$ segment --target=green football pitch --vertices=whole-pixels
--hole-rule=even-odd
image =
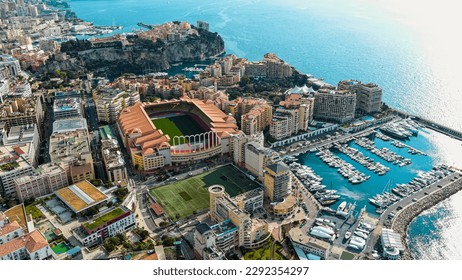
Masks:
[[[231,165],[228,165],[211,171],[179,181],[168,184],[158,188],[151,189],[150,192],[156,198],[158,203],[162,206],[167,215],[173,220],[175,220],[190,216],[195,212],[209,208],[209,198],[208,187],[216,184],[223,185],[230,196],[233,197],[239,194],[259,187],[259,185],[250,179],[244,174]]]
[[[193,118],[188,115],[179,115],[181,116],[176,116],[156,119],[152,120],[152,121],[157,129],[161,129],[163,133],[170,136],[170,144],[173,144],[173,140],[174,136],[193,135],[205,132],[200,125],[195,122]]]

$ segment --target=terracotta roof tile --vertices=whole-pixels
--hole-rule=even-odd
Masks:
[[[2,228],[0,228],[0,236],[3,236],[11,232],[16,231],[16,230],[21,228],[21,227],[17,221],[13,221],[13,222],[7,224]]]

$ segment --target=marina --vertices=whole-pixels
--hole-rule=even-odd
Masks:
[[[286,158],[296,170],[301,169],[308,170],[316,176],[312,178],[299,178],[316,197],[331,195],[336,200],[329,204],[331,208],[336,209],[344,201],[351,203],[356,203],[356,209],[364,208],[370,215],[380,215],[386,206],[390,205],[416,190],[424,186],[425,176],[437,175],[433,168],[437,166],[436,161],[426,154],[435,148],[430,140],[429,135],[438,132],[430,131],[419,126],[418,132],[410,135],[407,140],[399,140],[383,133],[378,129],[362,135],[348,138],[317,149],[312,149],[306,153],[297,155],[295,150],[293,156]],[[394,127],[404,127],[401,123],[408,121],[398,121]],[[435,178],[441,177],[444,173],[439,173]],[[319,195],[315,194],[322,189]]]

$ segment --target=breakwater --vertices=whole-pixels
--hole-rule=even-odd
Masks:
[[[414,120],[419,122],[429,128],[449,136],[461,141],[462,141],[462,132],[440,124],[428,119],[419,116],[413,115],[403,111],[397,109],[393,109],[394,113],[399,116],[404,118],[408,118],[409,117]]]
[[[409,251],[407,241],[407,231],[409,226],[413,219],[417,217],[421,213],[426,210],[434,206],[440,202],[448,198],[458,192],[462,190],[462,178],[461,178],[451,183],[445,187],[437,191],[432,193],[407,207],[396,216],[393,222],[392,227],[393,230],[401,235],[401,240],[405,248],[405,250],[402,255],[402,259],[407,260],[412,260],[413,258]]]

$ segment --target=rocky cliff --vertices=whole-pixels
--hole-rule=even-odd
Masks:
[[[197,61],[216,56],[224,52],[224,43],[222,38],[218,34],[203,30],[198,30],[198,35],[189,35],[185,39],[172,42],[158,40],[154,42],[150,40],[141,38],[137,35],[120,36],[111,40],[92,41],[92,42],[84,40],[66,42],[61,45],[61,52],[49,59],[43,67],[37,70],[37,74],[41,75],[59,70],[64,71],[71,71],[77,74],[83,74],[87,72],[92,72],[97,75],[111,77],[116,77],[124,73],[130,73],[141,74],[166,70],[170,68],[171,64],[181,62]]]

